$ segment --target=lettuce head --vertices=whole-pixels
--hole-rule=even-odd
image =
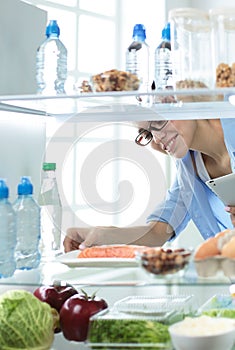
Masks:
[[[0,296],[0,349],[5,350],[43,350],[50,349],[54,339],[55,318],[57,312],[46,303],[42,302],[31,293],[24,290],[10,290],[1,295]]]

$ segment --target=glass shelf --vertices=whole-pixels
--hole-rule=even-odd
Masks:
[[[226,118],[233,117],[235,109],[235,88],[225,88],[212,90],[204,89],[165,91],[147,93],[133,92],[119,92],[87,93],[72,95],[51,96],[31,95],[7,96],[0,96],[0,111],[8,111],[16,113],[25,113],[34,115],[49,116],[56,117],[61,120],[82,121],[120,121],[166,119],[172,120],[181,119],[195,119]],[[174,102],[168,103],[154,103],[161,98],[169,98],[170,96],[174,98]],[[138,102],[139,98],[147,98],[148,102],[144,104]]]
[[[145,272],[141,267],[117,267],[113,268],[109,267],[105,268],[87,267],[71,268],[61,263],[55,262],[48,263],[42,263],[38,269],[20,271],[18,269],[13,276],[9,278],[0,278],[0,287],[9,285],[34,286],[51,284],[55,281],[60,281],[64,285],[67,283],[81,287],[87,286],[92,287],[128,287],[167,286],[180,286],[185,287],[190,286],[194,287],[229,286],[234,282],[221,273],[213,277],[203,278],[198,277],[193,264],[185,272],[184,276],[174,275],[158,277],[159,276],[151,276]]]

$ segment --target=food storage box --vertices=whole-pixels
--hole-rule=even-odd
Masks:
[[[137,315],[119,312],[116,308],[105,310],[93,316],[90,320],[90,325],[88,335],[88,344],[91,349],[126,349],[130,348],[135,349],[164,349],[168,350],[172,349],[171,339],[168,330],[168,326],[160,321],[159,321],[158,316],[146,317],[143,315]]]
[[[194,8],[177,8],[169,11],[169,19],[171,27],[171,47],[172,53],[173,75],[174,84],[176,89],[192,89],[213,88],[214,84],[214,79],[211,61],[212,48],[211,35],[211,26],[208,14],[206,11]],[[196,96],[197,100],[194,100],[194,96],[188,96],[187,101],[205,101],[206,96],[200,95],[202,96]]]
[[[193,296],[186,296],[180,295],[178,296],[169,295],[160,297],[134,296],[127,297],[116,302],[112,309],[105,310],[93,316],[91,319],[88,337],[88,344],[91,349],[126,349],[130,348],[135,349],[172,349],[171,339],[168,330],[168,326],[183,319],[185,315],[192,311],[193,300]]]
[[[141,315],[147,317],[151,317],[153,316],[160,321],[167,323],[173,323],[177,318],[178,320],[182,318],[186,315],[193,314],[195,310],[194,296],[190,295],[166,295],[161,297],[139,296],[130,296],[120,300],[115,303],[114,306],[119,312],[127,313],[131,315]]]
[[[199,308],[198,313],[198,314],[202,315],[202,314],[210,316],[219,317],[224,317],[235,318],[235,300],[231,295],[221,294],[215,294],[214,296],[209,299]]]

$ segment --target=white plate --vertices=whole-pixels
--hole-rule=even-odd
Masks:
[[[138,261],[134,258],[78,258],[79,250],[75,250],[61,255],[56,258],[56,261],[65,264],[70,267],[107,267],[105,268],[112,267],[138,267],[139,265]]]

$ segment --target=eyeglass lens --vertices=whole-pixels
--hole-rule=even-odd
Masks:
[[[158,121],[152,121],[150,124],[150,125],[149,129],[151,130],[160,131],[168,122],[168,120],[160,120]]]
[[[153,137],[150,131],[146,130],[142,130],[137,136],[135,140],[135,142],[139,145],[144,146],[148,144],[152,139]]]

